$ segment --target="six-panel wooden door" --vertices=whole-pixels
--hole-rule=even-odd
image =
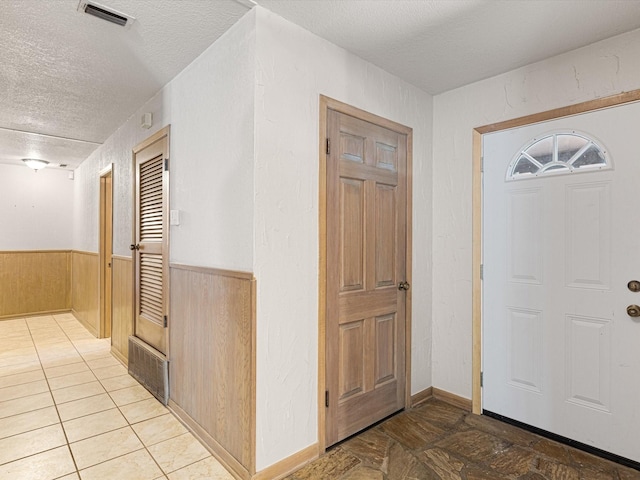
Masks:
[[[333,444],[391,414],[405,407],[405,321],[406,292],[407,204],[407,135],[330,109],[327,114],[327,131],[330,149],[327,158],[327,260],[326,365],[327,408],[326,415],[326,446]]]

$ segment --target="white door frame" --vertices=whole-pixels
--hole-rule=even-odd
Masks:
[[[481,370],[482,362],[482,286],[481,270],[483,245],[482,240],[483,212],[482,165],[483,135],[509,129],[575,115],[634,102],[640,101],[640,90],[636,90],[530,115],[479,127],[473,129],[472,166],[473,170],[472,185],[472,222],[473,226],[472,253],[472,410],[474,414],[482,414]]]

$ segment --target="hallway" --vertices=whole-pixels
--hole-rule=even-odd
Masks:
[[[91,480],[95,479],[142,480],[166,479],[173,480],[201,479],[228,480],[234,479],[184,427],[174,416],[130,376],[125,367],[111,355],[109,339],[96,339],[69,313],[0,321],[0,480]]]

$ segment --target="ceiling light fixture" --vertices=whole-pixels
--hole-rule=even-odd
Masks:
[[[21,160],[29,167],[33,169],[37,172],[37,171],[46,167],[49,163],[49,162],[43,160],[30,158],[26,158]]]

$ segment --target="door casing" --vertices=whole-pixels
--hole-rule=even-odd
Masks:
[[[483,225],[482,210],[483,199],[482,178],[482,161],[483,135],[495,132],[560,118],[571,116],[620,105],[640,101],[640,89],[632,91],[538,113],[476,128],[472,130],[473,142],[472,164],[473,168],[472,189],[472,221],[473,225],[472,252],[472,411],[476,414],[482,414],[481,370],[482,366],[482,280],[481,276],[482,254],[482,229]]]
[[[329,109],[405,134],[407,139],[407,181],[406,192],[407,196],[406,209],[406,281],[411,282],[412,248],[412,161],[413,129],[325,96],[320,94],[319,123],[319,293],[318,364],[318,439],[319,453],[323,454],[326,449],[326,410],[325,406],[326,376],[326,323],[327,301],[327,267],[328,263],[327,252],[327,156],[326,152],[327,126],[327,113]],[[406,294],[405,351],[405,408],[409,408],[411,404],[411,308],[412,288]]]
[[[112,312],[112,276],[113,224],[113,163],[100,171],[99,175],[100,181],[100,216],[99,221],[100,229],[99,262],[100,288],[99,292],[100,304],[100,321],[99,332],[100,338],[107,338],[111,336]]]

